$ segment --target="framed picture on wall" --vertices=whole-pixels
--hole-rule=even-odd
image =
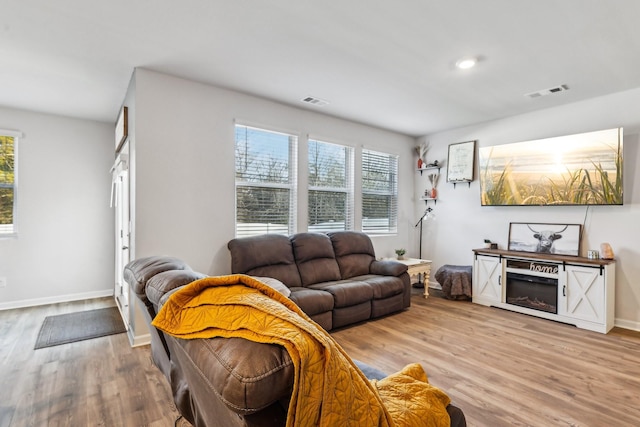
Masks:
[[[447,173],[447,182],[451,182],[455,183],[462,182],[472,182],[474,177],[475,157],[475,150],[476,140],[465,142],[450,144],[448,150]]]
[[[123,106],[120,112],[116,123],[115,130],[115,150],[117,154],[122,147],[128,135],[128,108],[125,106]]]
[[[540,253],[579,256],[580,252],[581,224],[560,224],[538,223],[510,223],[508,246],[508,250]]]
[[[528,141],[491,146],[480,147],[478,151],[481,206],[520,206],[527,205],[544,206],[593,205],[622,205],[624,201],[623,194],[623,128],[612,128],[603,130]]]

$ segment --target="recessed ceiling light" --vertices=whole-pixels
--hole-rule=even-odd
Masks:
[[[456,62],[455,66],[459,69],[468,69],[473,67],[477,64],[477,60],[478,61],[476,57],[464,57],[466,58],[462,58]]]

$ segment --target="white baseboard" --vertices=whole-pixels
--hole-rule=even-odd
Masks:
[[[133,334],[131,328],[129,328],[127,332],[131,347],[133,348],[148,345],[152,344],[151,343],[151,337],[149,333],[147,334],[137,336],[133,336]]]
[[[115,290],[111,289],[75,294],[62,295],[58,296],[32,299],[15,301],[4,303],[0,303],[0,311],[5,310],[37,306],[83,300],[113,296]]]
[[[631,330],[638,331],[640,332],[640,322],[621,319],[615,319],[614,322],[614,326],[622,328]]]

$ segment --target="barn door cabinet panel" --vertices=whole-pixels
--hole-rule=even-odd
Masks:
[[[615,303],[615,261],[585,258],[572,256],[487,249],[476,249],[474,259],[473,302],[566,323],[582,328],[606,334],[613,326]]]
[[[599,325],[613,325],[614,301],[614,292],[615,270],[611,264],[601,268],[576,265],[566,265],[563,277],[564,281],[562,291],[562,303],[559,308],[561,314],[570,318],[579,323]]]
[[[500,303],[502,299],[502,288],[501,283],[503,271],[502,266],[501,257],[497,256],[477,255],[473,272],[472,291],[472,301],[476,303],[490,306],[495,303]]]

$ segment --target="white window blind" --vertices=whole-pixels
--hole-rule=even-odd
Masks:
[[[236,211],[236,236],[240,237],[261,234],[291,234],[296,231],[295,222],[296,216],[297,136],[239,125],[235,126]]]
[[[353,230],[353,148],[346,146],[314,140],[308,140],[308,232],[325,232],[339,230]]]
[[[362,149],[362,229],[365,233],[374,234],[388,234],[397,232],[398,201],[398,187],[397,183],[398,167],[398,156],[380,152]]]
[[[16,229],[15,225],[16,219],[17,185],[16,163],[17,151],[17,136],[6,134],[0,130],[0,236],[8,236],[16,233]]]

